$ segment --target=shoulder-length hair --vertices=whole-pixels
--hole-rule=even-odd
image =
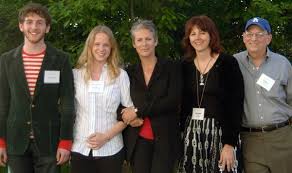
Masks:
[[[223,49],[220,43],[220,39],[218,30],[214,22],[208,16],[202,15],[200,16],[194,16],[187,21],[185,25],[185,34],[182,41],[182,46],[184,50],[184,58],[189,61],[193,61],[196,56],[196,52],[195,50],[190,43],[189,37],[192,30],[194,26],[198,27],[200,29],[205,32],[208,32],[210,36],[210,41],[209,46],[211,50],[211,56],[218,53],[221,53]]]
[[[104,25],[99,25],[95,27],[94,27],[89,34],[85,43],[84,48],[77,62],[76,68],[78,69],[82,68],[86,68],[86,72],[84,76],[84,80],[87,82],[91,77],[90,74],[93,62],[94,57],[92,53],[92,49],[94,44],[96,34],[101,33],[102,33],[106,34],[109,38],[111,47],[111,51],[109,57],[107,58],[108,72],[108,73],[110,80],[112,80],[118,77],[120,73],[120,58],[119,51],[116,39],[115,39],[113,34],[110,28]]]

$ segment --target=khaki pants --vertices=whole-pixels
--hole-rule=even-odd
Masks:
[[[245,173],[292,173],[292,126],[288,125],[279,129],[268,132],[241,132],[242,143],[242,147],[244,166]]]

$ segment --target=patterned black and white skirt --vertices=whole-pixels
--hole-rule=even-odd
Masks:
[[[220,170],[218,166],[218,162],[220,158],[220,153],[223,146],[221,141],[222,137],[222,130],[214,118],[206,118],[203,120],[191,120],[188,122],[188,126],[185,130],[184,135],[184,154],[180,162],[178,172],[181,173],[220,173]],[[241,173],[241,168],[240,170],[241,165],[239,165],[239,159],[240,153],[237,147],[235,147],[235,164],[233,173]]]

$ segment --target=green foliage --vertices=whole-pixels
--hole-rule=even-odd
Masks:
[[[81,52],[83,46],[87,35],[94,26],[104,21],[104,18],[101,18],[103,12],[105,8],[105,1],[99,0],[101,1],[89,0],[77,0],[79,1],[71,0],[65,0],[63,1],[49,1],[49,9],[53,17],[52,29],[49,35],[49,40],[53,42],[56,46],[66,51],[71,53],[73,58],[72,60],[74,63],[78,56]]]
[[[0,167],[0,173],[6,173],[7,171],[7,167],[3,168],[5,167]]]
[[[217,25],[220,32],[222,43],[226,51],[232,54],[244,49],[241,37],[246,20],[252,17],[257,16],[267,18],[271,23],[273,30],[273,40],[270,46],[273,50],[292,58],[292,22],[292,4],[291,0],[220,0],[114,0],[36,0],[32,2],[40,2],[48,7],[53,18],[51,29],[47,39],[57,47],[70,53],[74,64],[82,50],[88,34],[95,25],[104,24],[111,28],[120,45],[121,55],[125,62],[133,63],[138,60],[132,45],[129,31],[133,22],[140,18],[153,20],[157,26],[159,35],[159,44],[157,48],[157,55],[175,59],[182,57],[181,42],[184,32],[184,24],[191,16],[205,14],[212,18]],[[29,1],[27,0],[0,0],[0,53],[15,47],[23,41],[22,34],[18,31],[17,16],[18,9]]]
[[[18,2],[19,1],[13,2],[13,0],[12,0],[11,4],[6,1],[3,0],[1,1],[0,10],[0,52],[3,52],[17,46],[22,40],[23,39],[20,32],[19,31],[17,23],[17,18],[18,16],[17,11],[19,7],[21,4],[16,2]]]

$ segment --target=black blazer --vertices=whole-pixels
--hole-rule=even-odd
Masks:
[[[32,128],[34,134],[35,140],[41,155],[46,155],[55,153],[57,149],[59,141],[63,139],[68,140],[72,140],[72,132],[74,116],[74,91],[73,76],[71,66],[69,62],[68,55],[58,50],[47,44],[46,52],[36,84],[35,93],[32,99],[29,93],[28,86],[25,75],[22,57],[22,45],[2,55],[0,61],[0,138],[4,138],[7,143],[7,148],[8,154],[18,155],[22,155],[25,151],[29,143],[29,134]],[[44,74],[45,70],[56,70],[60,71],[60,84],[44,84]]]
[[[169,158],[169,160],[176,159],[179,148],[179,109],[181,98],[181,81],[180,74],[181,72],[179,64],[158,58],[158,60],[148,85],[146,87],[141,62],[128,68],[127,70],[130,80],[130,89],[131,97],[136,108],[138,108],[138,116],[142,118],[149,116],[154,134],[154,144],[156,149],[163,155]],[[124,144],[125,142],[127,160],[131,159],[139,133],[140,127],[135,128],[128,126],[124,132]]]

